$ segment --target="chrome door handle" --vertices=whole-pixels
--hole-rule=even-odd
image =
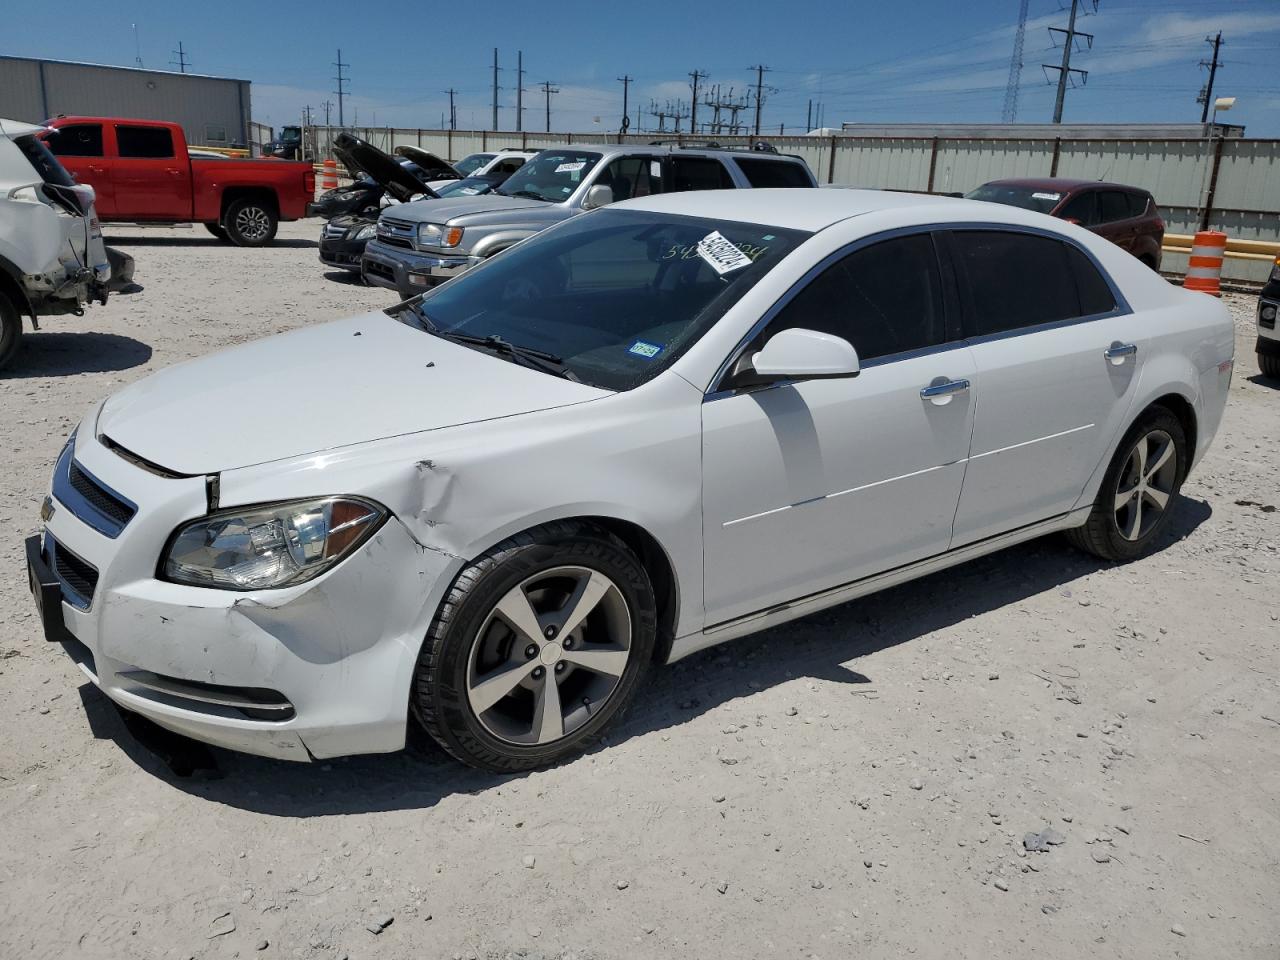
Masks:
[[[1121,344],[1117,342],[1111,345],[1104,353],[1105,358],[1113,365],[1120,365],[1124,363],[1127,358],[1136,354],[1138,348],[1133,344]]]
[[[920,390],[920,397],[939,405],[947,404],[954,395],[966,392],[970,389],[970,381],[966,379],[960,379],[933,384]]]

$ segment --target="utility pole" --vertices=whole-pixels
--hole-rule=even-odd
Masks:
[[[330,119],[333,102],[327,99],[321,105],[325,113],[325,125],[327,129],[330,125]]]
[[[185,74],[185,70],[187,63],[186,57],[182,41],[179,41],[179,46],[177,51],[173,51],[174,55],[178,57],[178,61],[170,61],[170,64],[179,66],[180,72]]]
[[[456,130],[456,120],[455,97],[457,91],[451,87],[447,92],[449,99],[449,115],[448,125],[450,130]]]
[[[761,64],[750,68],[757,72],[757,81],[755,91],[755,103],[754,136],[760,136],[761,115],[763,91],[763,74],[771,69]]]
[[[498,113],[499,109],[498,98],[499,85],[498,84],[498,75],[499,71],[498,62],[498,48],[493,48],[493,56],[492,103],[492,122],[491,129],[495,131],[498,129]]]
[[[522,106],[523,82],[522,51],[518,51],[518,66],[517,71],[518,77],[516,91],[517,95],[516,118],[516,131],[522,131],[523,105]]]
[[[1207,86],[1202,89],[1198,100],[1203,106],[1201,124],[1208,123],[1210,109],[1213,102],[1213,90],[1217,68],[1222,65],[1219,59],[1219,51],[1222,41],[1222,35],[1220,30],[1212,40],[1206,37],[1206,42],[1213,43],[1213,53],[1212,60],[1208,62],[1201,60],[1200,67],[1209,66],[1209,74]]]
[[[621,128],[624,133],[630,125],[628,107],[629,86],[633,79],[629,75],[625,75],[616,79],[623,84],[624,90]]]
[[[806,133],[813,129],[812,123],[813,102],[811,98],[808,101],[808,105],[806,125]]]
[[[696,69],[688,74],[692,80],[691,87],[692,91],[690,119],[690,132],[696,132],[696,109],[698,102],[698,88],[700,80],[706,79],[708,75],[706,72]],[[677,117],[677,133],[678,129],[679,120]]]
[[[551,100],[551,95],[560,92],[559,89],[552,86],[552,82],[548,80],[543,82],[541,86],[545,96],[546,124],[546,132],[551,132],[551,110],[550,106]]]
[[[339,47],[337,61],[334,65],[337,69],[337,76],[335,79],[339,88],[335,92],[338,98],[338,113],[339,127],[344,127],[344,99],[348,91],[343,85],[350,79],[344,76],[343,71],[344,67],[351,66],[342,61],[342,55]]]
[[[1092,48],[1093,35],[1075,30],[1078,11],[1081,0],[1072,0],[1068,28],[1050,28],[1050,33],[1063,33],[1063,54],[1060,66],[1042,65],[1045,70],[1058,70],[1057,89],[1052,123],[1061,124],[1067,86],[1070,81],[1071,74],[1079,74],[1083,83],[1087,82],[1088,71],[1069,67],[1076,37],[1085,37],[1088,47]],[[1093,5],[1096,11],[1096,0]]]

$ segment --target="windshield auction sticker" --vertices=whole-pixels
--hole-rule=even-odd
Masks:
[[[1031,194],[1034,199],[1038,199],[1052,201],[1056,201],[1060,199],[1062,194],[1058,193],[1044,192],[1035,192]]]
[[[722,275],[751,265],[752,259],[748,256],[736,245],[717,231],[713,231],[698,242],[696,248],[698,253],[718,274]]]
[[[584,161],[568,162],[559,164],[555,169],[555,173],[577,172],[582,170],[586,164],[585,160]]]

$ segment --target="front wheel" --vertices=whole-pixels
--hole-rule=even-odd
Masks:
[[[419,658],[412,695],[413,710],[434,738],[453,756],[471,765],[499,772],[523,771],[551,764],[583,751],[630,704],[653,653],[656,636],[656,606],[652,587],[643,565],[622,542],[605,531],[585,523],[561,522],[536,527],[496,546],[459,574],[432,624]]]
[[[266,245],[274,239],[278,228],[278,217],[273,207],[265,201],[257,199],[240,199],[229,205],[222,221],[222,226],[233,244],[243,247],[257,247]]]
[[[17,308],[6,294],[0,290],[0,371],[10,364],[17,354],[23,333],[22,318]]]
[[[1166,408],[1157,406],[1149,409],[1126,432],[1107,470],[1087,522],[1081,527],[1066,532],[1069,539],[1076,547],[1108,560],[1126,561],[1135,559],[1148,552],[1167,525],[1189,463],[1185,433],[1179,420]]]

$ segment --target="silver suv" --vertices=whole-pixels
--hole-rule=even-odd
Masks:
[[[657,144],[644,145],[596,145],[549,149],[538,153],[496,190],[482,196],[452,197],[403,204],[386,210],[378,220],[375,237],[365,248],[360,267],[366,282],[393,289],[407,298],[463,272],[483,260],[552,225],[589,210],[636,197],[689,190],[817,186],[811,170],[801,158],[763,151]]]

